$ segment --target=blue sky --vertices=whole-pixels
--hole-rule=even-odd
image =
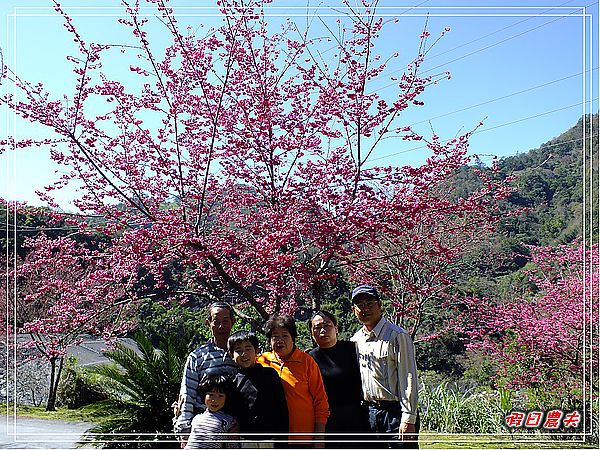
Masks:
[[[407,111],[402,122],[427,136],[434,130],[443,140],[470,130],[483,120],[484,124],[471,139],[471,152],[480,155],[483,161],[489,162],[493,155],[503,157],[525,152],[555,137],[575,124],[583,113],[598,110],[598,3],[592,0],[500,1],[462,1],[458,7],[456,1],[422,0],[391,1],[381,0],[379,12],[389,19],[375,50],[383,55],[399,52],[401,61],[407,62],[416,53],[419,35],[427,19],[431,42],[446,26],[451,29],[430,52],[422,70],[426,73],[451,72],[452,78],[429,88],[423,97],[426,106]],[[25,79],[44,82],[55,94],[73,94],[68,82],[70,75],[65,56],[72,52],[70,38],[59,18],[53,17],[50,0],[3,0],[0,4],[1,29],[6,29],[0,39],[5,60]],[[0,197],[38,204],[35,193],[56,178],[55,168],[45,151],[35,149],[0,156]],[[61,4],[86,7],[73,10],[87,40],[125,40],[114,23],[119,0],[65,1]],[[428,155],[418,144],[389,139],[374,156],[374,163],[389,165],[419,164]],[[210,1],[171,0],[171,5],[178,8],[180,23],[196,27],[212,23],[211,10],[188,8],[192,6],[212,6]],[[284,14],[302,25],[306,23],[306,2],[274,0],[274,6],[284,6],[270,11],[274,23]],[[11,114],[2,108],[0,131],[3,135],[15,131],[19,137],[31,132],[41,137],[45,131],[20,122],[14,123]],[[345,14],[340,1],[309,2],[325,22]],[[372,82],[371,88],[385,95],[391,91],[390,78],[399,67],[392,67],[379,79]],[[68,189],[58,197],[60,204],[68,211],[75,191]],[[11,86],[0,86],[3,94]]]

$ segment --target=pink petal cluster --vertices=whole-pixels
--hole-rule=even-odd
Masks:
[[[398,52],[386,59],[374,53],[383,22],[366,3],[362,6],[373,14],[350,16],[349,24],[339,24],[343,40],[334,32],[324,38],[311,38],[291,21],[275,32],[265,17],[264,2],[219,1],[222,23],[208,32],[181,31],[172,10],[162,2],[153,2],[171,40],[166,49],[154,49],[147,20],[140,12],[139,2],[124,2],[127,17],[118,21],[129,32],[134,45],[87,43],[75,21],[56,3],[56,11],[62,15],[80,53],[69,58],[76,76],[75,95],[59,97],[5,69],[19,94],[2,98],[19,116],[54,131],[53,140],[6,140],[4,147],[49,146],[53,159],[65,168],[62,177],[42,195],[53,206],[52,191],[76,179],[84,182],[82,193],[75,203],[85,215],[103,218],[99,221],[69,219],[81,229],[108,235],[111,245],[93,250],[63,238],[53,242],[42,237],[32,244],[32,254],[24,269],[31,282],[27,304],[55,305],[27,321],[26,332],[62,335],[101,326],[97,320],[107,311],[117,317],[121,303],[134,304],[140,293],[134,289],[139,273],[153,283],[158,300],[232,297],[263,318],[275,311],[293,312],[300,306],[318,307],[329,285],[346,272],[354,279],[377,279],[403,316],[418,318],[424,304],[439,301],[449,281],[448,268],[464,251],[466,243],[486,230],[492,230],[499,219],[497,201],[511,194],[510,179],[503,179],[493,170],[476,172],[481,186],[472,192],[457,193],[451,179],[468,164],[469,133],[443,143],[437,135],[426,139],[401,123],[405,109],[423,104],[420,96],[428,86],[448,75],[421,77],[428,32],[421,36],[419,50],[395,83],[394,94],[385,96],[370,88]],[[423,143],[430,157],[421,167],[376,166],[372,163],[383,139],[391,137]],[[114,57],[124,58],[122,53],[131,57],[127,81],[111,77],[104,65]],[[171,289],[163,276],[172,263],[183,268],[177,287]],[[319,52],[328,40],[334,47],[326,58]],[[48,275],[36,261],[49,266]]]
[[[599,308],[595,290],[598,286],[600,269],[598,245],[587,246],[580,243],[575,245],[562,245],[554,247],[531,248],[531,264],[527,273],[531,291],[502,304],[489,304],[479,299],[472,299],[468,302],[470,327],[466,330],[471,339],[469,347],[487,352],[499,368],[499,382],[510,388],[538,387],[566,398],[586,398],[593,390],[591,374],[598,371],[598,340]]]

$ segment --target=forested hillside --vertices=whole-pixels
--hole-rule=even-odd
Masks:
[[[509,198],[501,203],[502,214],[511,211],[519,213],[500,222],[496,232],[483,231],[479,241],[473,242],[465,257],[454,267],[454,292],[461,297],[472,295],[482,298],[496,299],[500,303],[531,293],[525,270],[529,261],[532,247],[565,244],[582,239],[584,235],[584,204],[586,217],[585,230],[587,240],[598,240],[598,115],[593,115],[593,131],[589,129],[590,121],[586,119],[584,140],[583,118],[570,129],[537,148],[524,153],[502,159],[497,163],[503,177],[514,176],[517,189]],[[431,341],[417,341],[417,354],[421,368],[441,372],[458,374],[470,369],[480,361],[467,361],[463,338],[460,334],[450,331]],[[458,184],[457,195],[463,195],[480,186],[480,181],[470,168],[466,167],[451,182]],[[452,316],[452,312],[436,310],[428,317],[427,322],[432,330],[441,328]]]
[[[594,128],[590,129],[589,116],[584,123],[582,118],[575,126],[554,139],[531,151],[501,160],[499,165],[502,172],[507,175],[516,175],[519,189],[509,200],[510,206],[530,208],[528,212],[518,219],[505,225],[502,229],[507,236],[535,245],[566,243],[583,236],[583,219],[584,195],[586,199],[587,213],[592,212],[593,221],[591,231],[589,221],[586,225],[586,232],[597,239],[598,233],[598,150],[598,114],[591,120]],[[593,198],[590,198],[590,189],[594,185],[592,190]],[[584,181],[587,190],[584,194]]]
[[[585,235],[588,240],[598,240],[598,115],[593,115],[593,130],[589,129],[590,122],[586,119],[585,132],[585,150],[583,119],[570,129],[536,149],[499,160],[498,165],[503,177],[514,176],[517,190],[500,205],[504,212],[519,212],[513,217],[508,217],[501,222],[496,233],[490,234],[471,250],[470,254],[461,267],[466,282],[470,279],[472,283],[471,289],[487,292],[486,286],[500,282],[498,278],[513,274],[526,264],[529,253],[527,245],[541,246],[569,243],[584,236],[584,211],[586,216],[585,225]],[[466,168],[454,181],[462,185],[465,192],[473,188],[473,184],[478,182],[471,171]]]

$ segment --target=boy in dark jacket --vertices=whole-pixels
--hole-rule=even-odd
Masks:
[[[258,351],[258,340],[254,332],[240,331],[230,336],[228,340],[228,352],[240,369],[235,379],[237,390],[241,398],[238,403],[236,412],[238,417],[242,439],[255,441],[270,439],[285,440],[289,430],[288,409],[280,377],[274,369],[263,367],[255,361]],[[273,442],[259,442],[257,448],[273,448]],[[281,441],[276,447],[280,449],[283,443]],[[243,433],[256,433],[256,435],[247,435]],[[282,433],[275,436],[274,433]]]

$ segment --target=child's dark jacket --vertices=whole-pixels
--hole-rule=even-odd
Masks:
[[[275,437],[272,433],[285,433],[289,432],[288,409],[281,380],[275,370],[257,364],[252,367],[240,370],[235,379],[238,393],[241,397],[236,408],[240,425],[240,432],[245,433],[264,433],[264,436],[244,436],[249,439],[286,439],[285,435]]]

